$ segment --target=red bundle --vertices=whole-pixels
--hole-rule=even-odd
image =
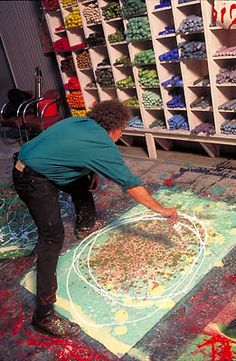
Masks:
[[[57,52],[70,51],[70,45],[67,37],[63,37],[65,38],[62,38],[54,42],[53,43],[54,51]]]
[[[67,84],[64,85],[65,89],[68,90],[80,90],[80,84],[78,78],[76,76],[72,76],[69,80]]]
[[[55,10],[59,8],[59,0],[41,0],[43,7],[45,11],[50,11]]]

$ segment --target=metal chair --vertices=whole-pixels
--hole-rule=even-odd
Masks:
[[[26,130],[26,136],[28,141],[28,132],[34,132],[39,133],[43,131],[49,127],[62,119],[60,112],[60,95],[56,89],[52,89],[45,92],[43,97],[31,101],[24,107],[23,114],[23,126]],[[35,109],[35,113],[30,111],[32,108]]]
[[[23,124],[23,110],[25,109],[26,105],[34,99],[31,94],[30,92],[22,92],[28,94],[29,99],[22,101],[18,101],[10,100],[3,105],[0,111],[0,122],[5,143],[10,144],[14,143],[18,141],[23,142],[23,138],[22,133],[24,127]],[[10,129],[16,129],[18,134],[17,138],[13,141],[12,142],[8,141],[7,132]],[[11,91],[15,90],[19,90],[17,89],[12,89]]]

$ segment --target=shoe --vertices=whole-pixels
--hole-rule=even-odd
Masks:
[[[56,311],[52,310],[43,317],[42,318],[38,318],[35,312],[32,320],[32,324],[35,330],[41,333],[50,335],[51,336],[62,338],[72,338],[77,336],[81,331],[80,327],[76,324],[70,321],[62,316],[58,313]]]
[[[89,233],[92,233],[94,227],[96,222],[96,219],[87,217],[86,220],[81,220],[81,218],[79,217],[77,217],[75,223],[75,235],[77,239],[82,239],[86,237]]]

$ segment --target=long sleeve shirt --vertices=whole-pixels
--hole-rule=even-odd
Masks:
[[[140,179],[131,173],[124,161],[116,145],[105,129],[98,124],[95,120],[87,117],[69,117],[55,124],[27,143],[22,146],[18,158],[25,164],[37,172],[44,175],[49,179],[59,185],[66,185],[80,177],[93,171],[113,181],[122,187],[123,191],[141,184]]]

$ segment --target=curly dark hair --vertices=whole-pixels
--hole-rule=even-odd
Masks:
[[[109,100],[107,101],[103,101],[95,105],[92,109],[88,114],[88,118],[89,117],[93,119],[104,128],[108,131],[113,130],[120,128],[124,128],[127,124],[128,120],[132,119],[132,114],[129,108],[117,100]]]

